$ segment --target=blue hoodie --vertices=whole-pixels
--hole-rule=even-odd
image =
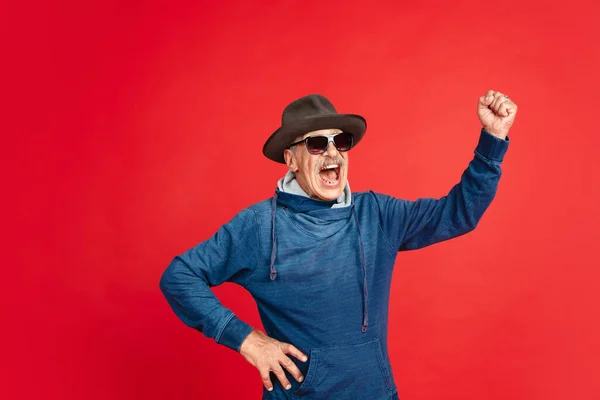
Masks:
[[[273,392],[264,391],[263,399],[290,399],[381,400],[393,398],[397,391],[390,365],[387,344],[389,292],[397,252],[417,249],[462,235],[474,229],[494,197],[501,174],[500,166],[510,141],[500,139],[482,130],[474,157],[462,175],[460,182],[445,196],[439,199],[427,198],[408,201],[373,192],[353,193],[350,207],[332,208],[332,203],[278,191],[272,199],[250,206],[220,228],[214,236],[175,258],[163,274],[160,287],[173,310],[184,323],[236,351],[253,328],[238,318],[218,301],[209,287],[232,281],[247,289],[256,301],[263,326],[268,336],[294,345],[310,357],[306,363],[293,358],[306,379],[300,384],[288,374],[292,387],[288,392],[273,378]]]

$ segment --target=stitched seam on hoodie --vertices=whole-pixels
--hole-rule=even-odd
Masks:
[[[231,312],[231,314],[227,317],[225,321],[220,328],[219,327],[218,333],[215,337],[215,342],[217,342],[218,343],[226,327],[233,318],[234,316],[233,312]]]
[[[376,210],[376,211],[379,217],[378,220],[378,227],[388,247],[388,248],[393,256],[396,257],[398,250],[394,250],[394,248],[391,243],[389,239],[385,233],[382,226],[381,225],[381,215],[379,206],[379,202],[375,194],[371,189],[369,192],[373,197],[375,201],[376,205],[375,204]]]
[[[262,244],[260,236],[260,223],[257,212],[253,210],[249,210],[253,212],[256,225],[255,230],[257,238],[257,250],[256,248],[257,256],[255,266],[251,274],[242,282],[242,286],[246,285],[259,269],[258,267],[260,262],[261,256]]]
[[[496,164],[497,165],[501,165],[503,161],[504,160],[495,160],[491,158],[489,158],[482,154],[477,150],[475,150],[475,154],[487,162]]]
[[[295,227],[303,233],[312,238],[318,239],[322,239],[322,240],[330,238],[334,236],[340,232],[340,230],[335,231],[331,235],[327,236],[318,236],[305,229],[299,224],[295,221],[293,217],[290,213],[285,207],[283,211],[285,215],[291,222]],[[349,219],[347,220],[342,228],[343,228],[349,223],[351,223],[351,218],[347,218]]]

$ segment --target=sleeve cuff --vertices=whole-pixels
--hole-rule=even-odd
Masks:
[[[479,154],[483,157],[489,160],[496,162],[501,163],[507,151],[509,143],[509,138],[507,135],[506,139],[501,139],[493,135],[486,131],[482,128],[478,144],[475,152]]]
[[[224,345],[238,352],[240,348],[242,343],[251,332],[254,328],[233,315],[230,320],[224,328],[220,335],[215,341],[220,344]]]

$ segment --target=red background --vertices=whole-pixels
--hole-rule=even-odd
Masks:
[[[362,113],[368,121],[368,135],[351,154],[350,181],[354,191],[370,189],[409,199],[443,196],[459,178],[472,156],[480,131],[476,111],[477,98],[490,88],[508,93],[520,106],[497,197],[476,230],[467,236],[397,257],[390,308],[390,347],[393,369],[401,399],[600,399],[600,281],[597,241],[599,235],[598,122],[600,7],[596,1],[543,2],[489,1],[446,2],[220,1],[178,2],[109,1],[2,4],[0,11],[3,93],[2,97],[3,265],[0,283],[1,351],[0,397],[8,399],[220,399],[258,399],[262,388],[258,374],[241,356],[208,340],[176,319],[158,289],[159,276],[174,256],[208,237],[238,211],[269,196],[286,169],[261,156],[263,141],[278,127],[283,106],[297,97],[316,92],[329,96],[340,112]],[[243,320],[260,327],[254,302],[241,288],[226,284],[215,291]]]

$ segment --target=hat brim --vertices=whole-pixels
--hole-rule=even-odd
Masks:
[[[364,135],[366,130],[366,121],[362,116],[351,114],[321,114],[302,119],[289,126],[283,126],[276,130],[266,141],[263,148],[263,154],[268,158],[276,162],[285,164],[284,151],[296,138],[309,132],[324,129],[339,129],[345,132],[353,133],[354,139],[354,147],[358,144]]]

